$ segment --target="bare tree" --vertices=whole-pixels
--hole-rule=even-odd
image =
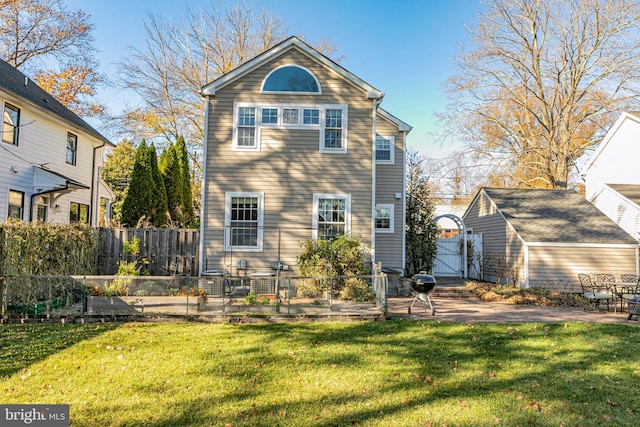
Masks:
[[[501,171],[501,176],[507,185],[544,188],[566,188],[571,168],[582,155],[596,146],[603,133],[603,128],[611,123],[612,115],[634,104],[640,75],[640,40],[639,36],[640,4],[632,0],[487,0],[487,9],[481,14],[468,51],[464,49],[455,61],[459,72],[446,83],[451,102],[442,117],[448,122],[451,134],[464,139],[477,155],[490,159]]]
[[[104,113],[104,107],[94,100],[96,87],[105,83],[105,78],[97,72],[97,62],[94,57],[93,38],[91,34],[93,27],[90,21],[90,16],[81,10],[68,10],[61,0],[1,0],[0,5],[0,55],[6,62],[32,76],[37,83],[47,90],[63,104],[79,115],[98,115]],[[57,65],[58,69],[50,69],[51,65]]]
[[[204,134],[204,105],[199,92],[203,86],[282,41],[288,33],[286,25],[269,11],[240,2],[225,10],[220,3],[214,3],[208,8],[194,11],[188,8],[184,17],[178,17],[173,21],[167,21],[159,15],[150,14],[145,24],[146,38],[144,47],[132,48],[132,53],[122,63],[121,85],[137,93],[141,101],[140,105],[128,109],[112,123],[134,140],[140,139],[174,141],[180,136],[184,137],[190,149],[190,156],[202,145]],[[331,52],[335,51],[330,43],[323,39],[321,47]]]

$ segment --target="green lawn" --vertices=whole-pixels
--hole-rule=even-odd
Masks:
[[[138,323],[68,325],[0,325],[0,403],[70,403],[72,426],[336,426],[341,425],[394,426],[637,426],[640,409],[640,328],[636,326],[576,323],[558,324],[456,324],[396,320],[383,322],[287,323],[259,324]]]

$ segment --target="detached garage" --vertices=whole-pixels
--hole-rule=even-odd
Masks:
[[[577,273],[611,273],[616,274],[633,273],[638,274],[638,242],[574,190],[537,190],[482,188],[476,195],[463,217],[467,229],[483,236],[483,279],[489,281],[513,282],[523,287],[537,286],[568,292],[580,292]]]

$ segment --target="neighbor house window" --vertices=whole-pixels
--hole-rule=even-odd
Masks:
[[[72,165],[76,165],[77,151],[77,136],[70,132],[67,133],[66,154],[66,163]]]
[[[24,204],[24,192],[9,190],[8,211],[8,219],[23,220]]]
[[[2,135],[2,141],[8,143],[18,146],[19,125],[20,117],[20,109],[8,103],[5,103],[4,106],[3,118]]]
[[[377,135],[376,138],[376,162],[382,164],[394,164],[394,137],[385,137]]]
[[[262,247],[264,203],[264,197],[263,193],[237,193],[234,192],[226,194],[225,226],[226,230],[225,236],[227,250],[238,250],[261,251]]]
[[[89,205],[74,202],[70,202],[70,208],[69,223],[82,223],[89,224]]]
[[[375,226],[376,232],[385,233],[393,233],[394,229],[393,225],[394,211],[394,204],[380,204],[376,205],[375,212]]]
[[[256,132],[256,107],[241,106],[236,109],[236,125],[234,143],[235,149],[242,150],[256,150],[259,148],[257,143]]]
[[[339,236],[350,232],[350,221],[351,199],[351,195],[325,194],[314,194],[313,199],[313,239],[332,240]]]
[[[47,222],[48,206],[49,201],[48,197],[43,196],[39,196],[37,200],[36,211],[36,221]]]
[[[320,93],[320,86],[315,76],[308,70],[302,67],[294,65],[287,65],[274,70],[265,78],[262,89],[263,92],[286,92],[309,93]]]

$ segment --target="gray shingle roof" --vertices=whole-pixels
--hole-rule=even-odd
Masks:
[[[614,190],[640,207],[640,185],[622,184],[607,184],[610,188]]]
[[[112,143],[82,119],[64,106],[49,94],[21,72],[13,67],[5,61],[0,60],[0,87],[16,95],[49,112],[63,120],[83,130],[89,134],[108,144],[112,145]]]
[[[526,242],[575,243],[604,244],[637,244],[637,241],[630,236],[621,228],[578,193],[572,190],[539,190],[483,188],[485,192],[493,201],[506,219]]]

